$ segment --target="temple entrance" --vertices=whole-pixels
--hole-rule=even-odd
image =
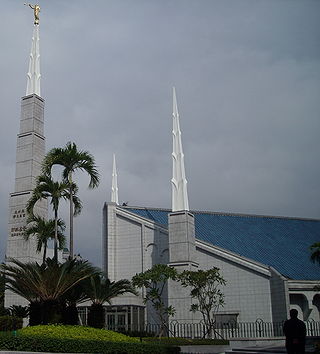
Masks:
[[[142,306],[127,305],[125,306],[118,305],[113,306],[105,306],[105,313],[106,319],[105,323],[107,329],[117,331],[123,332],[130,331],[139,331],[144,328],[145,320],[144,321],[145,313],[145,308]],[[87,319],[89,307],[78,307],[80,322],[83,326],[87,324]]]

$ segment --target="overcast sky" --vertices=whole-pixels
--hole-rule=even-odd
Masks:
[[[282,0],[90,0],[40,0],[41,95],[45,100],[45,130],[47,150],[75,141],[80,149],[88,150],[94,155],[101,175],[101,182],[98,190],[87,190],[88,178],[84,173],[76,176],[80,189],[79,195],[84,205],[82,214],[75,219],[75,251],[99,266],[101,261],[102,203],[110,200],[112,164],[112,153],[116,154],[118,173],[119,199],[133,205],[171,208],[172,86],[176,87],[188,185],[190,209],[244,213],[320,218],[320,116],[320,1]],[[19,129],[20,101],[26,90],[26,79],[33,26],[33,12],[19,0],[1,0],[0,25],[0,102],[1,106],[0,157],[0,260],[4,259],[8,214],[8,197],[14,186],[16,138]],[[60,216],[67,221],[67,209],[64,205]]]

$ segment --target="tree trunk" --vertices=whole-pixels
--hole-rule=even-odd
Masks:
[[[46,242],[45,240],[44,245],[43,260],[43,265],[45,263],[46,259],[47,244],[47,240]]]
[[[54,258],[57,263],[58,261],[58,211],[56,210],[54,211],[55,217],[55,227],[54,244]]]
[[[63,304],[62,304],[57,300],[46,300],[42,302],[43,318],[43,319],[42,323],[46,325],[47,324],[57,324],[62,323],[64,308]]]
[[[96,328],[104,328],[105,324],[105,314],[104,309],[102,304],[92,304],[89,309],[88,320],[88,326],[90,326]]]
[[[29,307],[29,324],[30,326],[41,325],[42,323],[43,318],[42,313],[42,302],[34,301],[36,302],[30,302]]]
[[[74,258],[73,238],[73,198],[72,179],[72,172],[70,172],[68,177],[69,183],[70,202],[70,243],[69,248],[70,246],[70,251],[69,258],[72,259]]]
[[[69,304],[66,308],[63,314],[63,323],[67,325],[79,325],[79,318],[78,311],[76,305],[77,304]]]

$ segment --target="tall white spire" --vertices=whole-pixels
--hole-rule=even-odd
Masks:
[[[112,185],[111,198],[111,202],[113,202],[117,204],[117,205],[119,204],[118,197],[118,193],[117,176],[116,165],[115,154],[113,154],[113,162],[112,179]]]
[[[184,157],[182,146],[180,125],[179,122],[179,116],[177,104],[175,88],[173,87],[173,147],[172,157],[173,159],[173,175],[171,180],[172,184],[172,212],[185,210],[188,211],[189,207],[187,189],[187,181],[185,176]]]
[[[40,82],[41,77],[40,70],[40,58],[39,35],[39,25],[35,24],[34,27],[32,39],[32,43],[29,62],[29,67],[27,77],[27,83],[26,96],[29,95],[36,94],[41,97]]]

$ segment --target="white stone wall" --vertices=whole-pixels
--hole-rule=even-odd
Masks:
[[[238,321],[245,322],[252,322],[260,318],[266,321],[272,321],[271,288],[270,282],[271,276],[270,270],[265,266],[246,259],[197,240],[195,256],[199,264],[199,269],[208,269],[214,267],[220,268],[222,276],[226,279],[227,284],[223,289],[225,296],[225,306],[218,312],[228,314],[238,313]],[[168,264],[169,260],[168,253],[168,230],[148,220],[135,215],[114,206],[107,205],[108,220],[107,225],[109,229],[105,234],[106,238],[109,231],[111,236],[106,243],[109,250],[107,263],[109,270],[114,269],[115,281],[124,278],[129,279],[137,273],[151,268],[153,264],[160,263]],[[179,321],[197,321],[201,319],[200,313],[190,314],[189,310],[191,302],[189,298],[185,301],[177,301],[175,305],[179,314]],[[142,298],[123,297],[114,300],[114,304],[142,304]],[[149,309],[148,321],[154,322],[155,318],[153,312]],[[113,248],[113,254],[109,254]],[[110,241],[113,246],[108,245]]]
[[[271,289],[272,308],[273,322],[280,322],[287,319],[289,314],[289,301],[290,303],[289,297],[287,279],[284,277],[274,269],[270,267],[271,275],[270,283]]]
[[[151,268],[154,264],[161,263],[168,263],[168,236],[164,229],[160,226],[141,218],[135,216],[116,207],[115,203],[107,203],[104,208],[104,222],[107,228],[103,230],[103,249],[105,250],[103,256],[103,262],[109,278],[113,280],[127,279],[131,280],[134,275]],[[121,305],[126,305],[130,304],[143,305],[142,296],[124,295],[113,300],[112,304]],[[150,308],[149,314],[151,321],[155,317]]]
[[[233,313],[238,314],[238,322],[253,322],[260,318],[266,321],[272,321],[270,283],[270,277],[263,272],[259,272],[247,266],[237,263],[233,260],[228,260],[227,256],[223,258],[198,248],[198,254],[199,268],[204,269],[208,269],[214,267],[220,268],[220,272],[226,281],[226,285],[221,289],[225,295],[225,306],[219,310],[222,313]]]

